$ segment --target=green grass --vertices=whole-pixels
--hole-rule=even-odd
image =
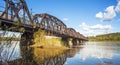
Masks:
[[[20,38],[16,38],[8,37],[0,37],[0,41],[20,41]]]
[[[36,43],[32,46],[57,46],[61,47],[65,45],[64,44],[61,39],[62,38],[46,38],[45,35],[45,31],[41,30],[38,30],[38,31],[34,33],[34,39],[32,40]]]

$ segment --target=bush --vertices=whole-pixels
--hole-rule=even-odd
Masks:
[[[32,40],[36,43],[34,44],[38,46],[42,46],[46,45],[46,44],[45,40],[46,42],[45,36],[45,32],[42,30],[38,30],[38,31],[34,33],[34,40]]]
[[[65,45],[64,44],[61,39],[62,38],[56,37],[52,37],[51,35],[51,38],[49,38],[45,37],[45,31],[41,30],[38,30],[38,31],[34,33],[34,37],[33,41],[35,42],[34,46],[47,46],[48,47],[53,46],[57,46],[61,47]]]

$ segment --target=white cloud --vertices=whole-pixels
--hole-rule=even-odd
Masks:
[[[82,29],[88,31],[89,30],[89,26],[85,23],[84,22],[79,26],[84,28]]]
[[[116,12],[120,13],[120,1],[118,1],[118,3],[115,9]]]
[[[111,30],[112,28],[112,26],[110,25],[105,25],[98,24],[91,26],[91,29],[95,29],[106,30]]]
[[[96,18],[100,19],[104,21],[111,21],[116,15],[116,13],[114,9],[114,6],[110,6],[106,8],[104,12],[100,12],[96,14]]]
[[[113,28],[111,25],[104,25],[100,24],[92,25],[93,26],[87,25],[87,24],[83,22],[83,23],[79,25],[80,29],[79,31],[78,29],[78,31],[86,36],[94,36],[100,34],[104,34],[112,32]]]
[[[118,0],[118,2],[116,6],[110,6],[105,9],[103,13],[102,11],[97,13],[95,17],[103,21],[109,21],[113,20],[116,16],[116,14],[120,13],[120,0]]]
[[[96,18],[101,19],[103,18],[103,14],[104,13],[100,12],[96,14]]]
[[[70,19],[68,18],[63,18],[64,21],[68,21]]]
[[[107,21],[111,21],[116,15],[114,8],[114,6],[110,6],[107,8],[106,9],[103,16],[103,20]]]

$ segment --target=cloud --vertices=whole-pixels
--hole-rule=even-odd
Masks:
[[[103,18],[103,14],[104,13],[100,12],[96,14],[96,18],[101,19]]]
[[[112,28],[112,26],[110,25],[105,25],[97,24],[92,26],[89,28],[93,29],[106,30],[111,30]]]
[[[78,30],[78,31],[86,36],[93,36],[101,34],[104,34],[112,32],[113,28],[111,25],[105,25],[99,24],[93,25],[91,26],[83,22],[82,24],[81,22],[80,26],[79,24],[80,30]]]
[[[96,14],[96,18],[100,19],[104,21],[111,21],[116,15],[116,13],[114,9],[114,6],[110,6],[106,8],[104,12],[100,12]]]
[[[106,8],[105,12],[103,14],[103,20],[106,21],[111,21],[116,15],[116,13],[114,9],[114,6],[108,6],[110,7]]]
[[[97,13],[95,16],[97,18],[103,21],[109,21],[113,20],[116,16],[116,14],[120,13],[120,0],[119,0],[116,6],[108,6],[102,13],[102,11]]]
[[[120,1],[118,1],[118,3],[115,9],[116,12],[120,13]]]
[[[80,25],[78,25],[84,29],[82,30],[88,31],[89,30],[89,26],[85,23],[84,22]]]
[[[68,18],[63,18],[64,21],[68,21],[70,19]]]

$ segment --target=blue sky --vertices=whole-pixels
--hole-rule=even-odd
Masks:
[[[75,29],[80,32],[80,33],[85,35],[88,36],[102,34],[117,32],[120,32],[120,2],[119,0],[34,0],[36,1],[31,0],[27,0],[27,4],[28,4],[30,10],[32,7],[32,12],[33,14],[38,13],[47,13],[55,16],[64,22],[67,26]]]
[[[26,0],[27,4],[30,10],[31,9],[32,9],[31,13],[34,14],[36,14],[47,13],[57,17],[58,18],[64,22],[67,26],[68,27],[76,29],[76,31],[77,31],[86,36],[91,36],[101,34],[111,33],[116,32],[120,32],[120,4],[120,0]]]

